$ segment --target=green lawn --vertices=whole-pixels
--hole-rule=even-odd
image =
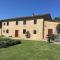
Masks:
[[[22,43],[18,45],[12,46],[8,48],[4,48],[0,49],[0,60],[60,60],[60,45],[58,45],[51,43],[44,42],[36,41],[21,41]]]

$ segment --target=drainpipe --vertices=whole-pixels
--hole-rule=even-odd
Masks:
[[[44,38],[44,19],[43,21],[43,30],[42,33],[43,31],[42,35],[43,40]]]

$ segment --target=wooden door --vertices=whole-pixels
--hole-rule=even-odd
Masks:
[[[48,35],[49,35],[53,34],[53,29],[48,29]]]
[[[15,30],[15,37],[18,37],[18,30]]]

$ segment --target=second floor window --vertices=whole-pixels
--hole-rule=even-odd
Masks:
[[[6,24],[4,23],[3,23],[4,25]]]
[[[37,24],[37,19],[34,19],[34,24]]]
[[[16,25],[18,25],[18,21],[16,21]]]
[[[24,19],[23,24],[26,25],[26,20],[25,21]]]
[[[9,24],[9,22],[7,22],[7,27]]]

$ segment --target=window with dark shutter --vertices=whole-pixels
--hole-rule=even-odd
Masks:
[[[3,33],[5,33],[5,30],[3,30]]]
[[[34,24],[37,24],[37,19],[34,19]]]
[[[18,21],[16,21],[16,25],[18,25]]]
[[[7,27],[9,24],[9,22],[7,22]]]
[[[4,24],[5,26],[5,23]]]
[[[23,20],[23,24],[26,25],[26,20]]]
[[[26,29],[23,29],[23,34],[27,33],[26,32]]]
[[[34,29],[33,34],[36,34],[36,30],[35,31]]]
[[[6,33],[9,33],[9,30],[7,28]]]

